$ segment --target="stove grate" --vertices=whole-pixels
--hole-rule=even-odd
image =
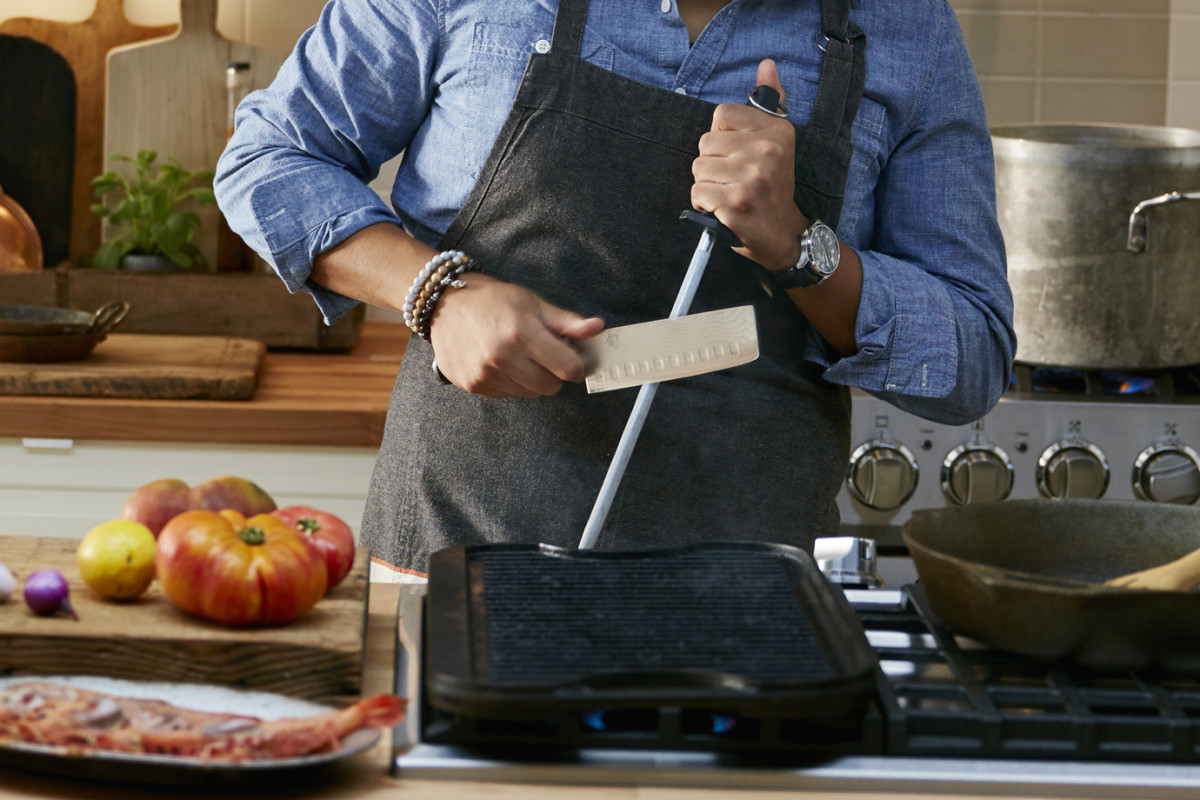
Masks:
[[[1151,672],[1100,672],[1071,664],[1051,664],[987,649],[969,640],[955,637],[929,610],[920,590],[906,589],[901,609],[859,612],[870,641],[875,645],[885,677],[880,683],[879,699],[886,722],[885,750],[888,754],[917,756],[1047,758],[1079,760],[1200,762],[1200,681],[1195,677],[1171,677]]]

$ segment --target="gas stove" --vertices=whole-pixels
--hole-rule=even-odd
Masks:
[[[1200,367],[1158,372],[1079,371],[1018,365],[1012,387],[989,414],[970,426],[951,426],[928,422],[863,393],[853,394],[852,454],[838,501],[845,535],[875,538],[884,554],[902,548],[900,529],[915,509],[1038,497],[1137,500],[1191,504],[1200,498]]]
[[[1142,798],[1193,797],[1200,786],[1200,680],[1099,673],[1070,666],[1052,665],[994,651],[951,634],[928,610],[918,587],[845,591],[879,660],[877,691],[858,738],[853,741],[813,741],[783,757],[731,752],[620,747],[503,749],[429,744],[424,737],[430,711],[422,684],[423,611],[426,586],[405,586],[399,603],[396,692],[413,699],[408,720],[394,732],[393,772],[408,778],[598,785],[647,785],[806,790],[930,793],[965,792],[1011,795]]]

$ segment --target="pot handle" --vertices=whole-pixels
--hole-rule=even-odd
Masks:
[[[96,311],[92,321],[87,330],[88,333],[107,333],[123,320],[131,305],[126,301],[114,301],[103,306]]]
[[[1144,212],[1151,207],[1178,202],[1191,201],[1200,201],[1200,192],[1192,192],[1182,193],[1173,191],[1162,195],[1142,201],[1137,204],[1130,215],[1128,228],[1127,249],[1132,252],[1137,253],[1146,252],[1148,245],[1148,220]]]

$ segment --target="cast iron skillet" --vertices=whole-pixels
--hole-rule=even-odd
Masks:
[[[74,361],[87,357],[115,326],[123,320],[129,309],[129,304],[123,301],[106,304],[94,313],[54,307],[28,306],[0,306],[0,362],[24,362],[41,363]]]
[[[1200,592],[1156,591],[1102,586],[1105,580],[1175,560],[1200,547],[1200,508],[1145,502],[1093,500],[1015,500],[994,504],[915,511],[902,532],[932,610],[954,630],[995,648],[1049,660],[1070,660],[1093,668],[1121,670],[1160,667],[1174,673],[1200,674]]]

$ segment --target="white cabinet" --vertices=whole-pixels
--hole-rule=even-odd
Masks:
[[[279,506],[302,504],[337,514],[358,533],[376,453],[375,448],[278,446],[260,446],[0,438],[0,535],[23,535],[79,538],[97,523],[118,517],[127,498],[138,487],[155,479],[173,477],[191,484],[222,475],[235,475],[251,480],[270,494]]]

